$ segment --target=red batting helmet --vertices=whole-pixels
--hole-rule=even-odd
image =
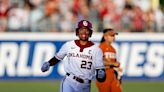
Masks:
[[[91,37],[93,30],[92,31],[92,26],[91,22],[90,22],[87,20],[82,20],[78,22],[78,27],[76,29],[76,35],[78,35],[79,29],[83,27],[87,27],[85,28],[89,29],[90,33],[90,37]]]

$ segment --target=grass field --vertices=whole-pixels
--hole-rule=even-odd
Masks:
[[[60,86],[59,80],[45,81],[39,81],[33,80],[35,81],[0,81],[0,92],[59,92]],[[123,81],[123,92],[164,92],[164,81]],[[91,91],[92,92],[98,92],[94,82],[92,82]]]

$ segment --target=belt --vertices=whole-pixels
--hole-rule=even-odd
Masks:
[[[91,83],[91,80],[85,80],[73,75],[73,77],[72,78],[80,83]],[[67,77],[68,76],[72,75],[70,73],[66,73]]]

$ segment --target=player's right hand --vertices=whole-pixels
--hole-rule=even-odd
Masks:
[[[50,67],[50,63],[48,62],[44,62],[41,68],[41,71],[44,72],[48,71]]]

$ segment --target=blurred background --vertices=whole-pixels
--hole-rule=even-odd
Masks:
[[[0,32],[73,32],[77,22],[78,21],[82,19],[86,19],[91,21],[93,23],[94,31],[99,32],[101,32],[103,27],[104,28],[111,27],[116,29],[117,31],[122,32],[163,32],[164,26],[164,1],[160,0],[0,0]]]
[[[113,28],[120,34],[116,36],[116,40],[113,44],[117,51],[117,57],[124,71],[124,74],[122,78],[122,82],[123,92],[164,92],[164,0],[0,0],[0,92],[59,92],[61,79],[64,77],[65,73],[63,68],[64,60],[59,63],[53,67],[46,73],[43,73],[39,70],[43,62],[47,61],[54,56],[54,55],[61,47],[65,42],[70,40],[77,39],[75,33],[75,29],[77,26],[77,22],[83,19],[91,21],[93,25],[94,32],[91,40],[98,44],[102,36],[102,30],[105,28]],[[92,82],[91,92],[98,92],[98,91],[95,85],[95,81]]]

